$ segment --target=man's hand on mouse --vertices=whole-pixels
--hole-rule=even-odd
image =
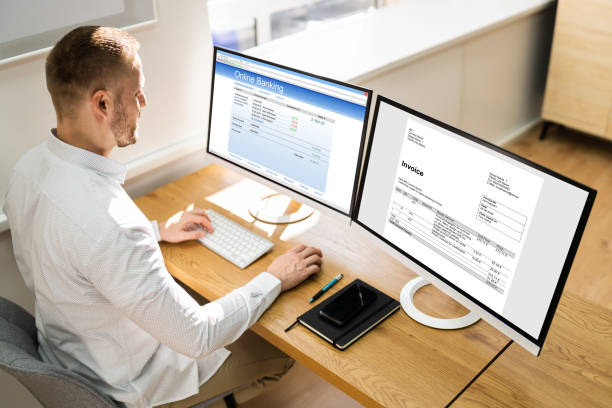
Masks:
[[[179,212],[163,223],[159,224],[159,232],[162,240],[168,242],[176,243],[188,240],[192,240],[200,238],[204,236],[208,233],[214,231],[210,218],[204,209],[196,208]]]
[[[281,291],[285,291],[296,286],[310,276],[320,271],[322,260],[322,253],[320,249],[303,245],[299,245],[276,258],[269,266],[267,272],[278,278],[281,282]]]

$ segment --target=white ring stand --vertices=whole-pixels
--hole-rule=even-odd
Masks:
[[[277,199],[288,198],[278,193],[274,193],[263,198],[251,206],[248,210],[252,217],[259,221],[270,224],[289,224],[298,222],[304,220],[314,213],[314,209],[308,206],[301,204],[297,211],[289,214],[278,214],[278,208],[273,201]]]
[[[427,280],[421,277],[417,277],[406,284],[403,288],[400,294],[400,302],[404,311],[414,320],[424,325],[439,329],[446,329],[446,330],[463,328],[471,325],[475,323],[480,319],[476,314],[471,311],[465,315],[457,318],[446,319],[442,318],[437,318],[426,314],[415,307],[413,300],[414,294],[422,287],[430,284]]]

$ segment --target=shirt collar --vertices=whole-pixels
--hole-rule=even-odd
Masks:
[[[56,135],[56,129],[54,128],[48,138],[48,149],[59,157],[64,160],[82,167],[90,169],[98,173],[111,178],[122,184],[124,183],[127,170],[126,166],[113,160],[87,150],[79,148],[61,141]]]

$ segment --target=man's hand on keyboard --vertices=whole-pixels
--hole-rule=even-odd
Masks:
[[[197,239],[203,237],[209,232],[213,232],[213,228],[209,217],[205,210],[196,208],[190,210],[177,213],[165,222],[159,225],[160,236],[163,241],[175,243],[184,241]]]
[[[281,290],[284,291],[292,288],[296,286],[313,274],[319,272],[322,261],[322,253],[320,249],[313,247],[308,247],[304,245],[299,245],[274,260],[270,265],[267,272],[278,278],[281,282]]]

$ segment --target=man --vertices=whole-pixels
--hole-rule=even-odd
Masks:
[[[136,142],[140,110],[145,107],[144,78],[136,39],[118,29],[92,26],[74,29],[57,43],[47,58],[46,67],[47,84],[57,116],[57,127],[43,144],[26,153],[17,164],[12,175],[4,209],[10,223],[16,260],[27,286],[34,292],[40,353],[44,360],[70,369],[88,378],[102,391],[131,407],[148,407],[185,400],[171,406],[190,405],[249,383],[261,384],[267,378],[278,378],[291,366],[292,360],[247,330],[262,314],[282,291],[292,288],[320,269],[322,253],[316,248],[300,246],[275,259],[267,270],[242,287],[216,301],[200,306],[174,281],[166,270],[157,240],[177,242],[201,237],[212,228],[206,212],[200,209],[183,212],[179,219],[159,224],[147,220],[122,188],[126,170],[124,166],[108,158],[115,146],[124,147]]]

